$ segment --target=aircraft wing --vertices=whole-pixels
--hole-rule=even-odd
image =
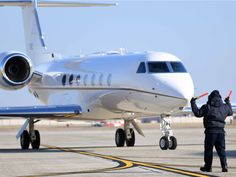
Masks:
[[[0,107],[0,119],[3,118],[12,118],[16,117],[29,118],[47,118],[54,119],[66,118],[75,117],[82,113],[82,110],[80,106],[78,105],[49,105],[47,106],[38,106],[18,107]]]

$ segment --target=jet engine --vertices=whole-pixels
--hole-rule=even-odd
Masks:
[[[23,87],[29,83],[31,79],[33,74],[31,61],[25,54],[17,52],[8,52],[4,53],[0,53],[0,87],[7,90],[12,90],[19,89]]]

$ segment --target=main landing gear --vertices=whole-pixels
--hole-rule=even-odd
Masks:
[[[160,148],[163,150],[168,150],[166,149],[175,150],[177,146],[177,139],[173,136],[173,132],[171,128],[169,123],[164,120],[164,118],[161,118],[160,127],[161,130],[163,135],[160,140],[159,143]]]
[[[125,120],[124,123],[124,129],[121,128],[117,129],[115,136],[115,140],[117,148],[118,147],[123,147],[125,144],[125,142],[127,146],[131,147],[135,145],[135,133],[133,129],[134,128],[130,128],[130,124],[131,120]]]
[[[33,118],[29,118],[29,122],[28,120],[29,126],[29,131],[25,130],[23,130],[22,134],[20,136],[20,144],[22,149],[25,150],[29,149],[29,146],[31,143],[32,149],[39,149],[40,145],[40,134],[38,130],[34,130],[34,124],[36,123]]]

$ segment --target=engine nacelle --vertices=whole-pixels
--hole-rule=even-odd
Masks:
[[[4,53],[0,53],[0,87],[7,90],[12,90],[19,89],[23,87],[29,83],[31,79],[33,74],[31,61],[25,54],[17,52],[8,52]]]

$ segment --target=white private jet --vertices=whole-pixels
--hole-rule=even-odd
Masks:
[[[124,129],[118,128],[115,135],[115,142],[118,147],[122,147],[126,143],[127,146],[134,146],[135,142],[135,134],[131,124],[139,134],[143,135],[143,132],[135,121],[135,119],[143,117],[161,117],[161,128],[163,136],[160,140],[160,145],[161,149],[175,149],[177,145],[177,141],[173,134],[169,125],[164,119],[165,116],[173,114],[182,111],[194,94],[194,88],[192,79],[180,59],[173,55],[167,53],[157,52],[129,53],[124,50],[93,54],[92,55],[75,57],[57,58],[54,54],[47,51],[45,42],[39,20],[38,11],[38,7],[79,7],[102,6],[112,6],[117,4],[87,3],[59,1],[16,0],[14,1],[0,1],[0,6],[17,6],[22,7],[26,47],[27,54],[19,52],[5,52],[0,54],[0,85],[3,89],[10,90],[15,90],[28,86],[29,92],[45,104],[45,106],[19,107],[12,107],[0,108],[0,117],[17,117],[26,118],[26,121],[19,131],[16,137],[20,139],[21,149],[28,149],[31,143],[32,149],[39,149],[40,145],[40,136],[39,131],[34,129],[35,123],[42,119],[64,119],[93,120],[124,119]]]

